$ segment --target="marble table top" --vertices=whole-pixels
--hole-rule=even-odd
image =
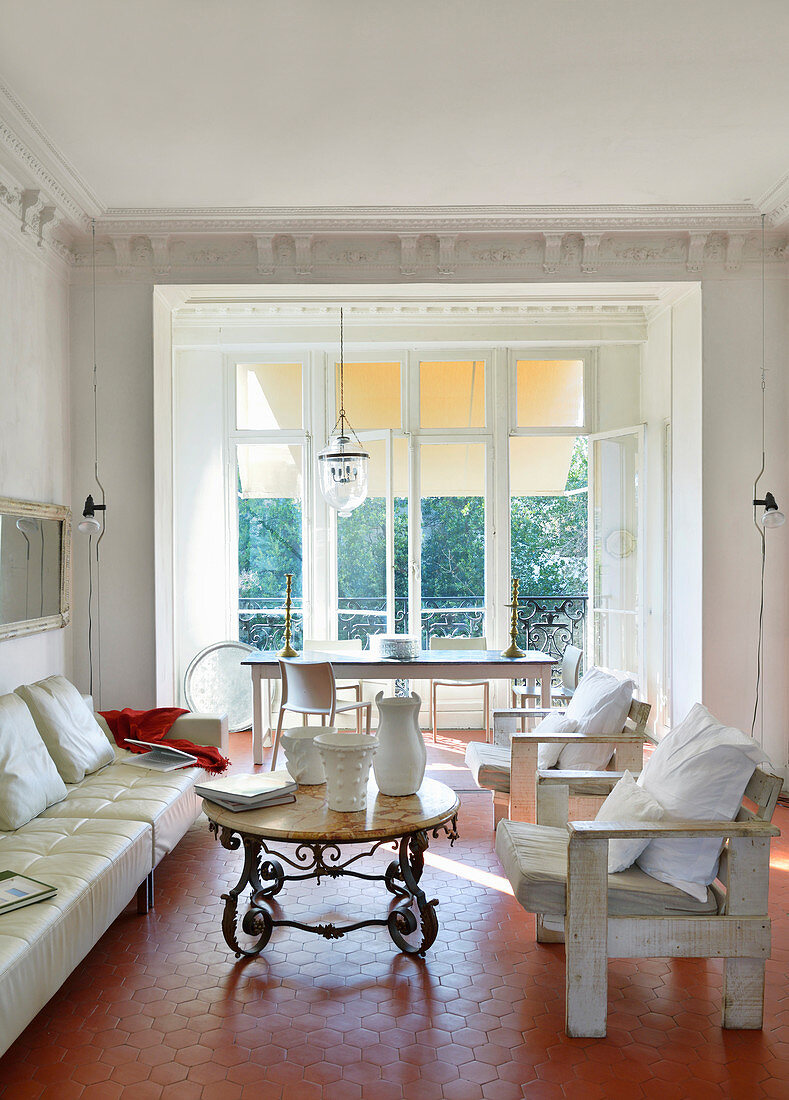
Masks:
[[[203,800],[203,809],[210,821],[240,833],[272,840],[289,841],[363,842],[392,839],[440,825],[455,815],[460,807],[460,801],[456,793],[444,783],[425,777],[418,792],[410,796],[393,797],[380,794],[372,776],[368,784],[366,811],[342,813],[328,809],[326,785],[300,786],[294,803],[235,813],[207,800]]]
[[[507,678],[527,675],[530,667],[536,665],[555,665],[559,660],[541,651],[533,650],[525,651],[524,656],[519,658],[504,658],[500,650],[437,650],[421,650],[417,656],[412,658],[399,658],[383,657],[366,650],[354,650],[338,652],[323,652],[319,650],[304,651],[292,659],[294,663],[327,662],[342,672],[352,670],[362,675],[372,670],[379,671],[405,669],[415,678],[419,678],[420,668],[428,672],[431,668],[453,666],[460,672],[466,668],[481,669],[489,675],[502,674]],[[280,659],[275,651],[257,651],[247,655],[241,660],[241,664],[255,668],[261,668],[278,676]]]

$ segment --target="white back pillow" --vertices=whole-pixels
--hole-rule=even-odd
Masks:
[[[548,715],[539,722],[533,732],[554,733],[568,733],[575,732],[577,728],[576,723],[565,715],[557,712]],[[538,769],[548,769],[555,766],[565,745],[553,743],[546,743],[538,745]]]
[[[638,785],[630,772],[626,770],[603,803],[595,817],[596,821],[624,824],[632,824],[661,821],[665,815],[663,807],[643,788]],[[632,839],[610,840],[608,848],[608,873],[620,872],[631,866],[649,843],[648,839],[634,838]]]
[[[78,783],[87,775],[114,761],[114,750],[76,688],[62,676],[52,676],[33,684],[17,688],[16,693],[27,705],[32,715],[39,733],[64,783]]]
[[[15,694],[0,695],[0,829],[16,830],[49,807],[66,797],[67,790],[38,732],[31,714],[22,700]]]
[[[619,674],[592,667],[582,676],[566,710],[566,717],[574,721],[578,732],[593,735],[609,733],[621,733],[632,702],[634,682],[627,674]],[[563,747],[558,762],[558,768],[571,770],[576,769],[601,770],[605,768],[614,752],[614,745],[596,744],[585,745],[581,743]]]
[[[754,740],[735,728],[722,726],[702,704],[696,704],[681,723],[663,737],[647,762],[637,783],[666,809],[666,819],[715,820],[731,821],[736,817],[746,787],[757,765],[764,762],[771,768],[763,751]],[[659,880],[675,886],[702,901],[706,899],[708,885],[716,878],[723,839],[690,839],[652,840],[638,858],[638,864],[646,873]]]

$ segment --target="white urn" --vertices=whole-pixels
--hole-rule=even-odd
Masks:
[[[377,737],[371,735],[341,732],[321,732],[315,739],[315,745],[319,751],[325,772],[327,787],[327,800],[329,809],[338,812],[357,812],[366,810],[367,786],[371,762],[379,744]]]
[[[394,796],[406,796],[416,793],[421,786],[425,771],[427,754],[418,719],[421,703],[420,697],[415,693],[407,697],[384,697],[383,692],[379,692],[375,699],[379,712],[379,723],[377,733],[379,744],[373,763],[376,784],[382,794]]]

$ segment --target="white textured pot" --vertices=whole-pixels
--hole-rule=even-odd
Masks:
[[[375,699],[379,712],[379,722],[377,734],[380,745],[373,762],[376,784],[383,795],[404,796],[414,794],[421,786],[425,771],[427,754],[418,719],[421,703],[420,697],[415,693],[408,697],[384,697],[380,691]]]
[[[357,812],[366,810],[366,797],[370,766],[379,744],[377,737],[362,734],[339,732],[321,732],[315,739],[315,744],[320,754],[326,775],[328,808],[340,812]]]
[[[293,779],[300,785],[318,785],[326,782],[325,772],[320,754],[315,743],[315,737],[323,733],[337,733],[334,727],[304,726],[283,730],[281,742],[285,753],[287,769]]]

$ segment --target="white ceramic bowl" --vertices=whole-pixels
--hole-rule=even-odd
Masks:
[[[318,785],[327,782],[322,760],[315,742],[316,735],[337,732],[334,727],[304,726],[283,730],[281,742],[286,758],[286,767],[292,778],[300,785]]]
[[[336,812],[358,812],[366,809],[367,784],[373,756],[378,746],[378,739],[374,736],[347,732],[328,731],[317,733],[314,743],[320,754],[326,774],[328,807]]]

